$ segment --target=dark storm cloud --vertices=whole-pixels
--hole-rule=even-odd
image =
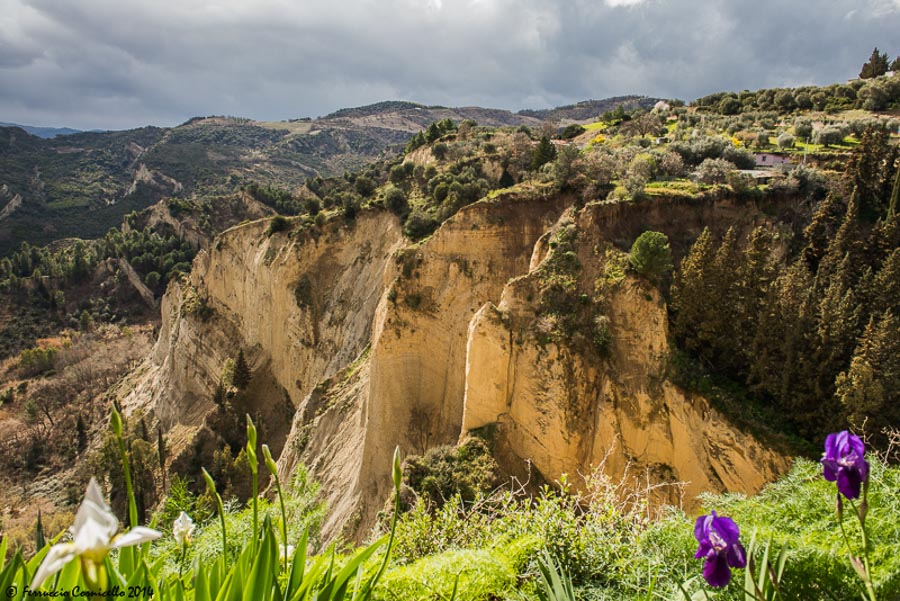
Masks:
[[[268,120],[320,115],[342,107],[400,98],[435,104],[541,108],[586,99],[633,93],[689,99],[718,90],[842,81],[855,75],[875,44],[895,57],[900,26],[900,0],[720,1],[658,0],[383,0],[306,1],[78,0],[0,0],[0,120],[52,125],[119,128],[149,123],[174,124],[194,115],[233,114]]]

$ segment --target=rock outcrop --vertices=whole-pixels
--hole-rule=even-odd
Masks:
[[[197,257],[189,280],[170,287],[162,302],[163,324],[153,355],[133,376],[125,408],[153,413],[168,433],[170,449],[185,453],[212,407],[211,396],[226,360],[243,348],[254,370],[252,397],[273,425],[267,441],[280,456],[279,468],[286,478],[301,460],[321,482],[329,505],[325,535],[361,536],[370,528],[389,491],[390,457],[397,444],[407,455],[454,442],[471,430],[492,427],[498,460],[512,473],[529,461],[547,481],[600,466],[614,476],[636,468],[656,482],[685,481],[685,500],[704,490],[753,492],[787,468],[785,459],[734,428],[701,398],[683,392],[665,378],[668,349],[666,307],[656,289],[621,273],[597,295],[595,288],[619,253],[647,228],[668,232],[676,249],[684,248],[704,225],[749,227],[769,220],[757,207],[710,201],[680,206],[662,200],[640,205],[592,205],[577,211],[566,196],[533,190],[502,194],[465,207],[423,242],[409,246],[396,217],[385,211],[365,210],[351,223],[337,217],[319,227],[272,233],[266,219],[228,229]],[[584,313],[601,301],[610,339],[606,355],[591,349],[584,336],[549,337],[541,291],[559,228],[578,232],[576,294]],[[274,409],[286,399],[296,410],[291,424]]]

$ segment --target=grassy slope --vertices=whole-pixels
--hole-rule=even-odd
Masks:
[[[400,526],[398,564],[386,574],[382,599],[431,599],[429,587],[447,596],[456,574],[460,574],[459,600],[473,600],[535,598],[532,590],[537,552],[542,547],[550,547],[573,575],[580,591],[590,599],[641,599],[655,580],[656,590],[671,597],[677,594],[678,584],[690,581],[689,590],[706,588],[711,599],[742,600],[743,571],[738,570],[728,588],[714,594],[698,577],[703,561],[694,559],[693,519],[674,509],[657,521],[647,520],[641,507],[628,509],[609,494],[596,495],[586,512],[564,497],[550,494],[530,505],[512,504],[486,512],[464,511],[452,504],[432,517],[423,512],[408,513]],[[704,510],[733,517],[742,530],[742,540],[747,547],[754,532],[761,541],[772,540],[776,549],[788,547],[789,555],[782,587],[786,599],[852,599],[861,588],[848,562],[834,512],[835,486],[822,480],[819,464],[798,459],[792,472],[750,499],[735,494],[704,497]],[[880,598],[891,599],[900,595],[900,558],[895,553],[900,534],[900,468],[873,462],[868,524],[871,538],[873,569]],[[845,515],[846,527],[852,542],[858,544],[849,515]],[[416,554],[431,550],[423,558]]]

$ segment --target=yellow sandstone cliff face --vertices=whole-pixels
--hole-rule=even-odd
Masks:
[[[318,382],[334,374],[353,361],[369,344],[374,312],[383,288],[384,274],[402,238],[396,218],[386,213],[363,212],[350,228],[333,222],[314,232],[267,234],[268,219],[239,226],[222,233],[211,248],[198,254],[188,283],[172,286],[163,299],[161,332],[152,356],[134,375],[134,390],[124,401],[126,410],[140,409],[152,412],[177,439],[168,441],[175,455],[182,451],[213,406],[211,398],[226,361],[243,348],[254,372],[251,396],[260,399],[262,414],[274,421],[279,417],[272,406],[283,405],[285,397],[297,407]],[[290,423],[275,424],[275,433],[282,429],[280,440],[269,440],[272,449],[279,452]]]
[[[398,444],[405,455],[456,442],[468,430],[494,425],[499,459],[514,473],[528,460],[548,480],[589,470],[606,459],[604,468],[614,477],[628,466],[644,469],[654,481],[686,481],[686,500],[705,490],[753,492],[786,468],[785,460],[734,429],[699,398],[687,396],[664,378],[664,362],[668,350],[665,306],[654,289],[633,279],[624,279],[605,292],[612,344],[606,360],[562,342],[539,342],[532,332],[541,327],[537,295],[542,269],[551,251],[550,235],[567,220],[579,231],[580,289],[590,294],[604,264],[604,249],[629,242],[644,229],[668,230],[674,206],[591,206],[576,212],[560,194],[508,194],[465,207],[425,241],[408,247],[396,217],[386,212],[363,211],[351,225],[338,218],[312,231],[267,235],[268,219],[224,231],[196,260],[189,282],[170,288],[163,302],[163,323],[153,356],[132,375],[132,392],[124,402],[126,409],[152,412],[168,433],[170,449],[185,451],[212,406],[211,397],[226,359],[243,347],[254,373],[251,392],[268,420],[279,420],[275,406],[287,399],[296,409],[292,424],[279,423],[269,444],[280,455],[279,468],[286,477],[301,460],[321,482],[330,509],[324,534],[364,536],[389,492],[390,456]],[[723,203],[683,207],[684,240],[695,237],[704,223],[747,226],[766,221],[762,212]]]
[[[735,429],[700,397],[689,395],[667,380],[668,328],[666,307],[657,289],[645,281],[621,272],[622,254],[612,250],[609,240],[619,228],[628,227],[628,215],[610,218],[620,207],[589,206],[557,227],[566,229],[573,244],[555,251],[548,249],[548,235],[538,244],[529,274],[506,285],[500,304],[484,304],[469,324],[463,433],[491,425],[500,460],[509,471],[522,470],[514,462],[528,459],[544,478],[554,481],[564,476],[588,475],[598,468],[615,480],[634,478],[646,483],[681,482],[682,486],[657,488],[656,499],[692,506],[697,495],[707,490],[753,493],[789,468],[786,458]],[[543,335],[554,318],[540,307],[542,281],[551,276],[549,253],[568,251],[577,258],[577,267],[567,271],[578,278],[571,295],[590,300],[589,306],[578,310],[587,315],[573,333],[558,337]],[[592,323],[598,313],[607,321],[611,343],[605,358],[591,349]],[[765,221],[765,216],[744,210],[741,219],[730,222],[745,229]],[[712,220],[734,210],[729,206],[702,208],[699,217]],[[575,486],[582,484],[576,476],[567,478]],[[641,228],[666,230],[652,223]]]
[[[567,474],[574,487],[584,484],[576,475],[588,475],[598,468],[615,481],[634,478],[639,485],[668,482],[684,485],[658,489],[657,500],[691,506],[697,494],[707,491],[755,492],[788,468],[787,459],[759,444],[753,437],[735,430],[700,397],[688,395],[664,379],[667,346],[665,309],[655,289],[629,278],[618,288],[610,302],[612,344],[609,365],[597,366],[569,348],[552,343],[540,344],[532,337],[511,330],[515,300],[505,297],[499,306],[485,304],[472,321],[469,332],[463,433],[493,424],[495,443],[506,451],[503,458],[528,459],[544,478],[553,481]],[[507,469],[521,471],[521,466],[507,465]]]

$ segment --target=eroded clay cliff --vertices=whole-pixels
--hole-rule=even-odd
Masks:
[[[701,398],[685,394],[666,379],[667,326],[665,305],[655,287],[623,273],[609,274],[610,262],[646,228],[670,233],[675,249],[684,248],[703,226],[750,228],[769,219],[758,207],[711,201],[678,205],[664,199],[640,205],[593,205],[577,210],[564,195],[531,191],[503,194],[465,207],[423,242],[412,245],[403,237],[398,219],[386,211],[366,210],[350,223],[338,217],[319,227],[269,233],[269,219],[230,228],[196,259],[189,281],[170,288],[163,302],[163,323],[154,354],[134,375],[125,410],[151,412],[167,430],[171,448],[185,452],[213,406],[211,399],[225,360],[244,348],[254,370],[251,394],[269,420],[277,420],[285,401],[296,409],[292,423],[273,428],[269,446],[281,454],[278,466],[286,476],[302,460],[322,483],[330,508],[325,535],[361,535],[371,526],[389,491],[390,456],[398,444],[405,454],[420,453],[435,445],[453,443],[470,430],[492,426],[498,458],[512,473],[529,461],[547,481],[603,465],[612,476],[632,467],[659,481],[686,481],[685,499],[705,490],[753,492],[787,467],[784,459],[732,427]],[[614,283],[602,286],[603,318],[608,326],[609,346],[601,356],[576,335],[571,342],[553,335],[540,294],[560,227],[578,233],[576,295],[585,308],[596,302],[595,287],[601,275]]]

